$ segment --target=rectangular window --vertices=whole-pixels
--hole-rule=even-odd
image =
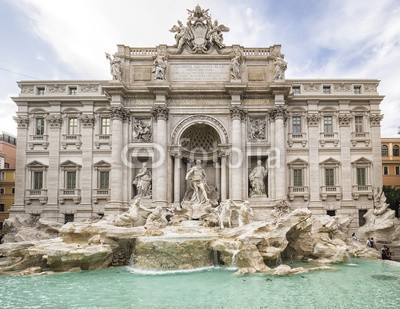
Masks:
[[[361,94],[361,86],[354,86],[354,94]]]
[[[330,94],[331,92],[331,87],[329,86],[323,86],[323,94]]]
[[[9,168],[9,163],[6,163],[4,164],[5,168]]]
[[[357,185],[361,186],[365,186],[366,184],[366,168],[357,168]]]
[[[3,170],[0,174],[0,178],[1,180],[5,180],[5,173]]]
[[[15,194],[15,187],[13,187],[12,190],[12,194]]]
[[[292,89],[293,94],[300,94],[300,86],[293,86]]]
[[[66,174],[66,189],[76,189],[76,171],[67,171]]]
[[[65,214],[65,221],[64,219],[65,224],[69,222],[74,222],[74,214]]]
[[[400,167],[398,166],[395,167],[396,175],[400,175]]]
[[[5,212],[5,205],[6,204],[2,203],[0,205],[0,212]]]
[[[333,131],[333,129],[332,116],[324,116],[324,133],[332,133]]]
[[[388,168],[386,165],[383,169],[384,175],[388,175],[389,173],[388,172]]]
[[[101,118],[101,134],[105,135],[109,135],[110,133],[110,118],[104,117],[105,118]]]
[[[335,216],[336,215],[336,211],[334,210],[327,210],[327,215],[330,216]]]
[[[355,132],[359,133],[363,132],[363,116],[355,116]]]
[[[0,188],[0,195],[4,195],[5,193],[5,188]]]
[[[77,93],[77,87],[69,87],[69,94],[72,95],[76,95]]]
[[[44,118],[36,118],[35,123],[36,121],[36,128],[35,135],[43,135],[44,133]]]
[[[294,169],[293,172],[293,183],[294,187],[302,187],[303,185],[303,180],[302,169]]]
[[[325,171],[325,185],[328,186],[334,186],[335,184],[334,173],[334,169],[332,168],[326,168]]]
[[[292,133],[301,133],[301,116],[293,116],[292,119]]]
[[[45,93],[45,88],[41,87],[42,88],[37,88],[37,94],[40,95],[44,95]]]
[[[33,172],[33,189],[34,189],[38,190],[43,188],[43,172],[41,171],[37,171]]]
[[[77,131],[78,127],[78,119],[76,118],[69,118],[68,121],[68,134],[70,135],[74,135],[78,133]]]
[[[99,177],[100,175],[99,184],[99,189],[109,189],[109,171],[100,171]]]

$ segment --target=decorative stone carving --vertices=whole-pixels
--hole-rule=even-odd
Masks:
[[[376,92],[377,90],[377,88],[378,84],[365,84],[364,87],[364,91],[367,92]]]
[[[153,64],[154,64],[153,74],[154,72],[155,74],[154,80],[166,80],[166,74],[167,62],[164,56],[163,56],[159,54],[156,58]]]
[[[66,91],[66,87],[65,85],[61,85],[56,84],[52,85],[48,85],[47,87],[47,91],[50,93],[65,93]]]
[[[93,115],[83,115],[79,118],[84,128],[85,127],[93,127],[95,119]]]
[[[307,122],[309,126],[317,126],[319,125],[320,117],[318,114],[311,114],[311,113],[307,115]]]
[[[110,112],[111,119],[119,119],[123,121],[129,118],[129,113],[125,108],[121,106],[116,106],[118,107],[109,107],[108,109]]]
[[[230,108],[230,115],[233,120],[237,119],[240,120],[244,120],[246,116],[247,113],[242,107],[236,106]]]
[[[214,47],[220,49],[226,47],[223,43],[223,36],[222,32],[226,32],[230,29],[221,24],[220,25],[216,19],[213,24],[211,18],[208,12],[210,9],[204,10],[198,5],[197,5],[194,10],[188,10],[189,14],[188,20],[185,27],[182,22],[178,20],[178,25],[174,25],[169,31],[176,33],[175,36],[177,52],[181,52],[184,46],[187,46],[190,53],[211,53]]]
[[[286,121],[288,117],[288,113],[286,107],[280,106],[276,107],[275,107],[269,110],[269,115],[272,120],[274,120],[278,118],[283,118],[285,122]]]
[[[117,58],[119,57],[113,57],[112,59],[110,53],[106,53],[106,58],[109,60],[110,64],[110,72],[112,76],[113,80],[118,80],[116,81],[122,82],[122,68],[121,59]]]
[[[150,119],[147,120],[135,118],[133,124],[133,141],[138,142],[149,142],[151,141],[152,133]]]
[[[145,198],[151,198],[151,186],[152,176],[150,170],[148,170],[146,162],[142,162],[142,167],[138,172],[132,184],[136,186],[137,192],[136,196],[134,197]]]
[[[80,91],[84,93],[97,93],[99,89],[99,86],[97,85],[92,84],[92,85],[90,84],[86,84],[88,85],[81,85],[80,87]]]
[[[249,180],[251,188],[250,193],[250,197],[255,197],[266,196],[266,194],[265,179],[268,174],[268,172],[266,168],[262,166],[262,161],[258,159],[257,164],[257,165],[252,171],[249,175]]]
[[[250,216],[254,218],[255,214],[253,210],[250,206],[250,202],[249,201],[245,201],[242,203],[236,203],[232,201],[232,204],[233,202],[234,206],[239,207],[238,214],[238,223],[239,227],[243,226],[250,223]]]
[[[46,117],[46,119],[49,124],[51,129],[53,129],[60,128],[62,123],[62,117],[58,115],[50,115]]]
[[[156,120],[161,119],[168,120],[168,115],[169,113],[167,108],[163,106],[157,106],[153,108],[152,111],[153,118]]]
[[[242,51],[239,49],[235,49],[232,53],[232,57],[230,65],[230,70],[231,80],[241,80],[241,66],[243,62]]]
[[[347,84],[342,83],[338,84],[334,84],[334,90],[340,92],[349,92],[351,89],[351,84]]]
[[[21,90],[21,93],[26,94],[33,94],[34,92],[34,86],[23,86]]]
[[[339,117],[339,125],[342,126],[349,126],[352,118],[350,114],[340,114]]]
[[[250,127],[249,138],[252,140],[265,140],[266,136],[266,119],[250,118]]]
[[[274,64],[275,65],[274,72],[274,80],[284,80],[285,78],[285,72],[287,68],[287,61],[286,63],[283,59],[283,55],[278,55],[280,56],[276,57]]]
[[[311,83],[309,84],[305,84],[304,87],[304,91],[314,92],[318,92],[320,88],[320,84]]]
[[[227,223],[229,228],[233,227],[232,226],[231,220],[232,216],[232,212],[231,205],[232,201],[229,199],[224,202],[221,203],[219,207],[219,224],[221,229],[224,229],[225,225],[225,223]]]
[[[383,119],[383,115],[379,114],[374,114],[376,115],[370,115],[370,122],[371,126],[378,126],[380,125],[380,121]]]
[[[20,128],[28,128],[29,122],[29,118],[27,117],[17,116],[19,117],[14,117],[14,121],[17,123],[17,127]]]

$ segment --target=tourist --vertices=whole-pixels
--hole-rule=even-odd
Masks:
[[[383,245],[383,249],[382,247],[381,252],[382,260],[392,260],[390,248],[385,245]]]
[[[377,250],[378,250],[378,249],[374,241],[374,238],[371,238],[371,242],[370,240],[371,244],[371,248],[373,248]]]
[[[357,238],[354,232],[352,235],[352,238],[357,241],[359,240]]]
[[[0,233],[0,244],[4,243],[3,242],[4,233],[3,235],[3,233]]]
[[[367,248],[368,247],[373,247],[371,240],[371,239],[369,236],[366,243]]]

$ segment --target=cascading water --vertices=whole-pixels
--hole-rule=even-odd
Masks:
[[[281,253],[279,252],[276,260],[276,264],[277,266],[282,264],[283,262],[282,263]]]
[[[240,246],[240,242],[236,242],[236,248],[233,252],[232,257],[231,267],[237,267],[237,254],[239,253],[240,249],[239,250]]]

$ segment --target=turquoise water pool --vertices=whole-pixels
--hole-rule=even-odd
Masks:
[[[35,277],[0,277],[0,308],[400,308],[400,263],[396,266],[380,261],[369,261],[355,259],[350,264],[336,265],[337,271],[323,271],[286,277],[277,277],[257,275],[239,276],[233,275],[234,271],[214,268],[190,273],[175,273],[159,275],[141,274],[134,273],[131,268],[125,267],[103,270],[66,273]]]

